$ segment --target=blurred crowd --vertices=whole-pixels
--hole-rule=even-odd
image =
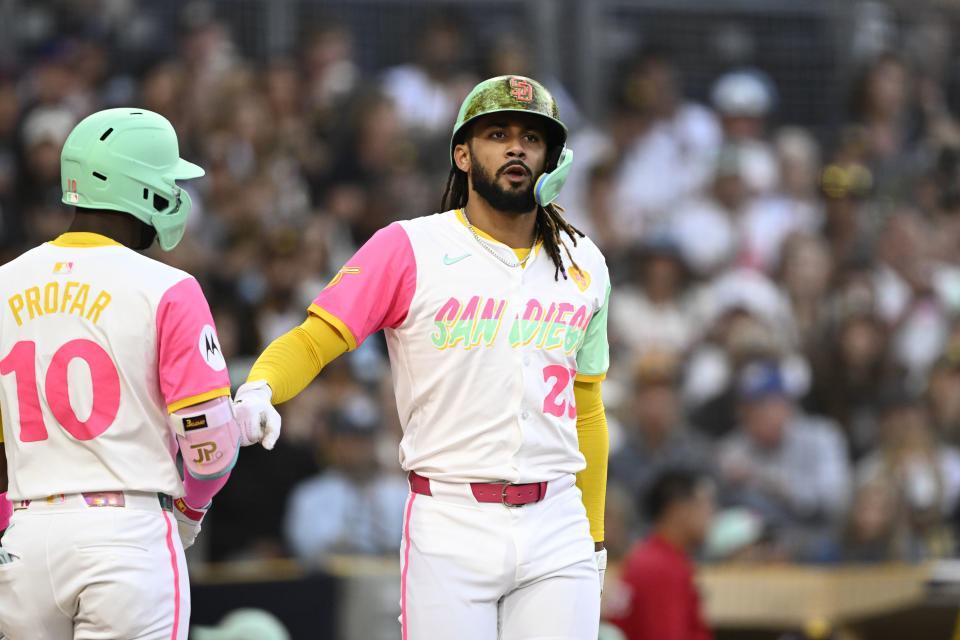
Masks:
[[[668,49],[650,45],[620,60],[601,114],[589,120],[560,80],[537,72],[527,41],[507,33],[482,50],[480,64],[467,64],[470,35],[450,13],[423,19],[411,62],[382,61],[373,71],[362,65],[351,24],[332,17],[307,26],[292,53],[264,62],[239,49],[231,31],[207,5],[190,5],[169,23],[164,46],[136,49],[129,29],[151,33],[142,14],[79,13],[23,45],[0,65],[0,263],[66,230],[72,212],[60,202],[59,149],[74,123],[97,109],[131,104],[164,114],[180,134],[182,155],[206,169],[206,177],[187,185],[196,206],[185,239],[172,253],[154,256],[197,275],[209,299],[235,387],[264,345],[303,320],[310,301],[364,241],[388,222],[436,212],[448,166],[449,137],[458,106],[475,81],[504,73],[538,77],[557,96],[576,156],[574,170],[560,198],[570,220],[604,249],[614,281],[610,312],[611,368],[604,390],[611,435],[607,535],[611,556],[618,557],[651,525],[639,505],[658,474],[684,466],[709,473],[717,487],[717,513],[705,534],[704,560],[843,562],[918,561],[955,552],[960,496],[960,123],[949,93],[957,60],[937,27],[910,47],[867,47],[846,86],[829,88],[840,96],[835,121],[804,128],[778,118],[778,85],[791,80],[765,73],[762,60],[747,60],[717,75],[700,104],[686,96],[683,73]],[[285,431],[275,452],[246,448],[228,485],[215,502],[193,557],[215,560],[292,556],[317,567],[329,553],[392,554],[398,546],[406,484],[397,464],[398,426],[383,338],[376,336],[329,366],[307,390],[281,407]]]

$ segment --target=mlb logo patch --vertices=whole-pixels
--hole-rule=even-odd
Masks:
[[[52,273],[59,274],[68,274],[73,272],[74,262],[56,262]]]

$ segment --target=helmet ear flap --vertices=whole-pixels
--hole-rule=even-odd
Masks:
[[[152,226],[157,230],[158,243],[164,251],[172,250],[180,241],[184,234],[189,214],[192,207],[192,201],[187,191],[177,187],[175,193],[175,200],[172,207],[168,213],[154,216],[151,221]]]
[[[559,194],[568,176],[573,160],[573,151],[561,145],[558,160],[554,169],[540,175],[535,184],[534,189],[535,198],[538,204],[545,207],[552,203]]]

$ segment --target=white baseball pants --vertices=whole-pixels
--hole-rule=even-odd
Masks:
[[[43,499],[31,501],[28,508],[16,510],[1,543],[4,548],[19,559],[0,565],[0,628],[9,640],[186,640],[190,609],[190,596],[186,563],[174,516],[161,508],[156,494],[124,492],[125,507],[89,507],[80,494],[69,494],[50,503]]]
[[[600,586],[588,521],[573,475],[549,482],[544,500],[511,509],[500,504],[476,502],[469,485],[430,481],[431,495],[411,493],[407,503],[401,549],[401,620],[404,640],[435,640],[441,638],[470,640],[596,640],[599,626]]]

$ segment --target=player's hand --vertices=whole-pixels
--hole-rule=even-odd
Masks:
[[[607,563],[607,550],[604,548],[599,550],[595,551],[595,558],[597,565],[599,576],[600,592],[602,597],[604,581],[604,576]]]
[[[182,498],[176,498],[173,503],[174,507],[173,513],[177,522],[178,528],[178,533],[184,549],[186,549],[193,545],[201,529],[201,523],[203,518],[211,506],[212,502],[204,507],[199,509],[192,508],[184,502]]]
[[[281,417],[272,404],[272,391],[265,379],[245,383],[239,387],[234,400],[234,408],[237,422],[241,431],[241,445],[246,446],[260,442],[264,448],[269,450],[273,448],[279,436],[281,428]]]

